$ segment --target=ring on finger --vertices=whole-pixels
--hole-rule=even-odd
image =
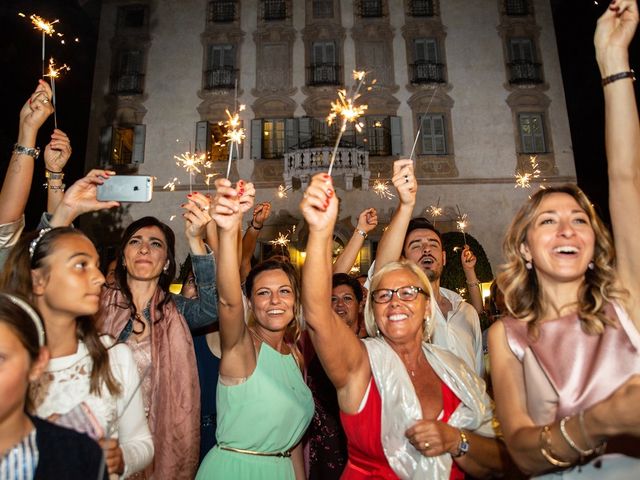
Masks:
[[[408,175],[406,175],[404,176],[405,182],[406,183],[410,182],[409,181],[409,179]]]
[[[424,449],[427,450],[430,448],[430,443],[428,442],[424,442]]]

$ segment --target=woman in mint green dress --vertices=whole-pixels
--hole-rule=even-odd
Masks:
[[[301,372],[301,356],[295,344],[300,331],[298,320],[300,312],[299,281],[292,265],[276,261],[267,261],[255,267],[248,275],[245,286],[249,304],[249,322],[245,323],[240,277],[237,239],[241,229],[242,215],[251,207],[254,191],[253,185],[239,180],[234,189],[228,179],[218,179],[216,183],[217,193],[210,213],[218,228],[218,257],[217,282],[219,297],[219,317],[222,354],[217,392],[218,425],[216,435],[218,443],[205,457],[197,474],[197,479],[290,480],[305,478],[301,439],[312,417],[314,406],[311,393],[303,380]]]

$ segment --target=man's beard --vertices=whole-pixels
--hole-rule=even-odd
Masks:
[[[441,275],[441,272],[435,270],[427,269],[423,269],[427,277],[431,283],[432,283],[440,279]]]

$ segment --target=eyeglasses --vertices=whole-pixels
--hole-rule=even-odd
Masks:
[[[415,286],[403,286],[395,289],[379,289],[375,290],[371,293],[371,297],[374,303],[383,304],[391,302],[394,293],[398,299],[405,301],[410,301],[415,300],[420,292],[428,298],[428,294],[422,288]]]

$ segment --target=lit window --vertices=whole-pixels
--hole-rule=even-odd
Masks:
[[[522,113],[518,115],[519,128],[522,150],[523,153],[546,153],[546,146],[543,123],[543,115],[538,113]]]

